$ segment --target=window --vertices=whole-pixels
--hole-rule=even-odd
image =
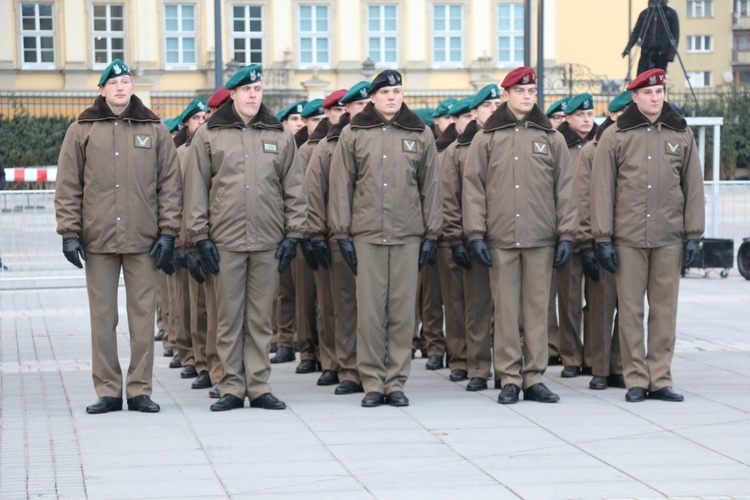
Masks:
[[[24,68],[45,69],[55,69],[53,21],[53,3],[21,3],[21,10],[22,59]]]
[[[263,11],[262,6],[256,5],[234,5],[232,11],[233,32],[232,39],[233,60],[244,65],[253,64],[262,64],[263,60]]]
[[[299,30],[300,36],[299,41],[300,53],[299,51],[300,64],[305,66],[320,65],[327,66],[330,62],[330,56],[329,7],[326,5],[300,5],[299,10]]]
[[[692,35],[687,37],[687,46],[686,51],[695,53],[696,52],[711,52],[713,48],[712,41],[712,36],[708,35]]]
[[[367,12],[367,48],[369,58],[378,65],[391,65],[396,64],[398,59],[397,40],[397,32],[398,28],[397,17],[397,5],[369,5]]]
[[[734,35],[734,48],[735,52],[750,52],[750,35],[744,34]]]
[[[124,54],[124,18],[123,13],[124,9],[122,4],[93,4],[93,26],[94,68],[104,68],[115,59],[125,59]]]
[[[448,5],[433,5],[433,60],[435,64],[455,66],[462,63],[463,55],[463,12],[462,5],[452,4]]]
[[[697,88],[712,87],[712,73],[709,71],[688,71],[687,76],[693,88]],[[685,86],[688,87],[688,83],[686,80]]]
[[[165,61],[167,66],[186,66],[195,67],[196,61],[196,45],[195,6],[191,4],[166,4],[165,9],[164,21],[165,23],[165,44],[166,54]]]
[[[687,5],[687,18],[707,18],[713,16],[713,0],[688,0]]]
[[[741,17],[750,17],[750,0],[735,0],[734,9],[734,14]]]
[[[523,3],[503,3],[498,6],[498,62],[503,66],[507,65],[509,66],[522,64],[524,60],[524,8]]]

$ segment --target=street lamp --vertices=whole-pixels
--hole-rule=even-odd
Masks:
[[[362,67],[361,71],[364,76],[369,79],[375,72],[375,62],[368,56],[364,62],[362,63]]]

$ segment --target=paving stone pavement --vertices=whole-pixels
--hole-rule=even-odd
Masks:
[[[318,375],[295,375],[295,363],[274,365],[271,380],[275,394],[289,405],[286,411],[248,409],[212,414],[206,390],[193,390],[156,350],[153,397],[163,408],[157,415],[124,411],[101,415],[87,415],[84,408],[96,399],[91,378],[89,324],[86,293],[79,280],[70,280],[67,287],[18,289],[0,286],[0,499],[33,498],[426,498],[431,499],[457,498],[742,498],[750,500],[750,284],[734,272],[726,279],[692,275],[682,280],[676,351],[673,366],[675,388],[686,395],[685,403],[650,402],[626,404],[623,390],[589,391],[587,377],[560,379],[560,367],[549,368],[545,383],[563,399],[554,406],[525,401],[509,407],[496,404],[497,390],[467,393],[463,383],[448,382],[448,370],[426,371],[422,359],[415,360],[406,390],[411,407],[363,409],[358,405],[361,395],[333,396],[333,389],[314,385]],[[127,321],[121,292],[118,343],[124,367],[128,362]]]

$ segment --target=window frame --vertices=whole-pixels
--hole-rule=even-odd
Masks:
[[[375,64],[375,68],[398,68],[400,57],[399,31],[400,17],[400,7],[398,3],[390,2],[373,2],[365,4],[365,25],[363,46],[365,53],[365,58],[370,58]],[[370,51],[370,40],[374,38],[379,39],[381,46],[380,51],[383,55],[386,51],[385,44],[386,39],[391,38],[395,40],[395,49],[386,49],[395,51],[396,60],[392,62],[372,59]],[[385,16],[383,15],[386,7],[393,7],[395,10],[395,18],[396,28],[392,31],[387,31],[383,29]],[[370,31],[370,7],[379,7],[380,12],[379,17],[380,29],[376,31]]]
[[[18,15],[17,19],[19,30],[19,43],[18,47],[19,53],[19,58],[21,69],[28,70],[56,70],[58,58],[58,46],[55,33],[55,25],[57,16],[57,2],[50,0],[48,1],[22,1],[18,3]],[[33,4],[35,13],[34,15],[35,25],[35,30],[25,30],[23,27],[23,6],[26,4]],[[42,18],[39,13],[39,4],[50,5],[51,9],[51,14],[52,30],[47,30],[38,29]],[[37,62],[27,62],[25,59],[25,53],[24,42],[26,38],[33,38],[35,39],[35,51]],[[51,50],[53,62],[41,62],[42,50],[41,42],[42,38],[49,38],[53,41]]]
[[[733,14],[738,17],[750,17],[750,0],[735,0],[733,6]],[[744,12],[746,13],[742,14],[742,10],[743,10],[742,6],[744,6]]]
[[[119,3],[93,2],[90,5],[90,19],[91,61],[91,66],[93,70],[103,70],[117,57],[113,57],[113,51],[111,41],[114,37],[113,34],[122,33],[122,60],[127,60],[126,33],[127,33],[126,26],[127,15],[126,10],[126,3],[124,0]],[[97,50],[95,42],[97,33],[103,34],[109,39],[107,50],[108,62],[97,62],[96,57]],[[106,20],[109,28],[105,31],[97,31],[95,28],[96,17],[95,19],[94,11],[97,6],[105,6],[107,13]],[[111,26],[111,6],[120,6],[122,9],[122,31],[119,32],[110,30]]]
[[[512,7],[511,12],[516,12],[520,6],[522,25],[524,21],[524,5],[522,1],[497,2],[495,21],[495,45],[496,49],[495,60],[496,67],[501,68],[513,68],[524,64],[524,58],[523,54],[519,60],[513,59],[506,61],[501,61],[500,58],[501,46],[500,48],[501,38],[509,38],[511,45],[508,50],[512,56],[520,48],[515,46],[516,38],[521,37],[521,49],[523,53],[525,34],[523,29],[519,30],[514,29],[508,30],[500,30],[500,12],[502,7],[507,6]],[[516,19],[513,15],[510,16],[511,26],[515,23]]]
[[[266,60],[266,50],[265,35],[267,31],[266,20],[267,5],[264,1],[248,2],[249,3],[235,1],[228,6],[230,15],[228,17],[231,26],[229,31],[230,43],[231,59],[239,64],[263,64]],[[250,17],[250,8],[255,7],[261,8],[260,15],[261,31],[257,32],[251,31],[235,31],[234,23],[237,18],[234,15],[234,8],[242,8],[244,12],[243,20],[247,23],[247,28],[250,29],[250,22],[256,18]],[[261,43],[260,56],[261,62],[252,61],[251,56],[254,51],[250,46],[253,39],[259,39]],[[242,50],[246,58],[244,62],[237,61],[236,57],[235,40],[241,39],[245,41],[245,48]]]
[[[199,4],[193,1],[170,1],[161,4],[162,10],[162,42],[163,46],[162,55],[164,63],[163,66],[166,71],[173,71],[196,70],[198,67],[198,63],[200,55],[199,44],[199,24],[200,19]],[[168,31],[166,26],[167,20],[166,10],[170,7],[178,7],[178,31]],[[179,62],[169,62],[167,42],[171,38],[178,38],[178,51]],[[182,30],[184,17],[182,12],[184,7],[193,7],[193,31],[186,31]],[[184,40],[189,38],[193,39],[194,62],[184,62]]]
[[[430,55],[433,68],[440,69],[463,69],[465,66],[466,48],[466,40],[464,35],[466,23],[466,14],[465,3],[460,1],[441,1],[430,4],[430,31],[431,51]],[[453,30],[447,29],[439,31],[435,28],[436,16],[436,7],[443,7],[446,12],[446,28],[450,23],[450,8],[455,6],[460,8],[460,22],[461,26],[459,30]],[[450,55],[452,51],[450,45],[450,40],[455,37],[459,38],[460,44],[460,56],[458,61],[450,61]],[[441,38],[446,42],[444,49],[446,57],[446,61],[438,61],[436,57],[436,40]]]
[[[333,5],[328,2],[317,2],[313,0],[311,1],[297,2],[295,11],[296,15],[295,23],[297,34],[296,38],[297,46],[296,55],[300,69],[307,70],[314,68],[327,70],[331,68],[333,63],[334,50],[334,45],[333,41],[334,31],[332,25],[334,21],[333,16]],[[314,30],[302,32],[302,11],[303,7],[310,7],[312,16],[311,18],[311,27],[315,28],[319,19],[317,16],[317,9],[324,6],[326,10],[327,31],[321,31]],[[307,62],[303,62],[302,57],[302,39],[311,38],[311,47],[312,61]],[[327,62],[319,62],[317,54],[320,49],[318,47],[318,41],[325,39],[327,43],[326,51],[327,53]]]
[[[686,4],[686,17],[690,19],[713,18],[713,0],[688,0]],[[696,10],[700,10],[701,14],[696,16]],[[706,12],[708,6],[711,11],[707,14]]]
[[[714,46],[713,35],[687,35],[686,40],[686,47],[685,49],[686,53],[693,53],[697,54],[704,53],[710,53],[714,52]],[[706,42],[708,41],[709,48],[706,48]],[[700,41],[700,44],[693,42],[697,42]]]
[[[685,87],[688,88],[688,79],[692,85],[693,89],[704,88],[713,88],[713,72],[708,70],[699,70],[697,71],[688,71],[686,76]],[[696,84],[696,80],[693,79],[694,76],[698,76],[700,73],[702,81],[700,84]],[[705,83],[707,76],[708,78],[708,84]]]

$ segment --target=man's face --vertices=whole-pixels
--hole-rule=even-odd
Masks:
[[[308,134],[312,134],[312,133],[320,122],[326,115],[319,115],[303,119],[303,120],[308,130]]]
[[[208,112],[198,112],[189,118],[186,123],[188,130],[191,135],[197,130],[197,128],[205,122],[208,116]]]
[[[554,129],[557,129],[565,120],[565,116],[563,112],[555,112],[549,116],[549,119]]]
[[[466,113],[462,114],[455,118],[456,130],[458,134],[462,134],[465,130],[466,126],[473,120],[471,111]]]
[[[535,84],[529,84],[525,85],[515,85],[506,90],[508,106],[513,114],[517,117],[522,117],[529,113],[532,109],[536,101],[537,88]]]
[[[234,89],[230,90],[230,97],[233,98],[235,110],[243,121],[248,122],[256,115],[262,103],[263,91],[261,82],[257,82],[250,84],[239,86]]]
[[[610,119],[614,122],[616,122],[619,117],[623,114],[626,108],[622,109],[622,110],[614,112],[610,112],[609,115]]]
[[[350,118],[352,118],[366,107],[366,105],[371,101],[367,100],[360,100],[352,102],[345,104],[345,110],[350,113]]]
[[[452,122],[453,124],[455,120],[453,116],[446,115],[439,117],[435,118],[434,121],[439,130],[440,133],[444,132]]]
[[[104,97],[106,102],[111,108],[118,109],[123,109],[127,107],[134,92],[134,85],[130,75],[124,75],[119,77],[109,79],[99,88],[100,95]]]
[[[632,95],[633,101],[641,112],[644,115],[652,121],[655,121],[660,115],[665,99],[664,87],[660,85],[661,86],[651,86],[635,90]]]
[[[294,134],[302,128],[305,124],[300,114],[297,113],[288,115],[287,119],[282,122],[283,125]]]
[[[404,99],[401,85],[397,86],[382,87],[372,94],[371,99],[374,104],[375,109],[384,117],[389,120],[393,118],[401,108]]]
[[[330,124],[333,125],[337,124],[341,116],[346,110],[344,106],[334,106],[325,110],[325,115],[329,120]]]
[[[580,136],[583,137],[587,135],[592,129],[594,125],[594,110],[577,110],[574,112],[566,116],[566,120],[568,121],[570,128]]]
[[[471,111],[472,118],[476,120],[478,125],[482,128],[484,124],[500,105],[501,103],[501,99],[491,99],[483,102],[476,108]]]

